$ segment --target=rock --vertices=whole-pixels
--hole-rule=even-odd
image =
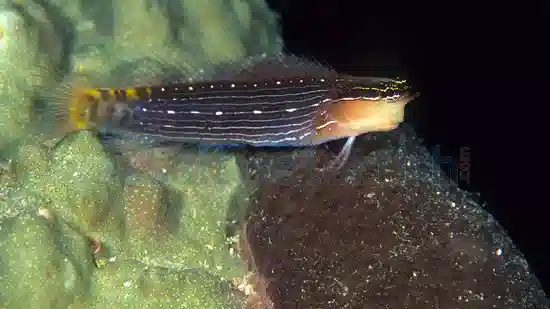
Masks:
[[[78,303],[86,298],[87,291],[90,287],[87,279],[91,274],[92,266],[89,253],[83,237],[75,232],[62,222],[54,222],[36,212],[27,212],[11,218],[5,218],[0,221],[0,229],[2,233],[0,245],[0,262],[3,266],[0,283],[3,287],[0,291],[0,303],[7,308],[68,308],[71,304]]]
[[[113,161],[107,156],[98,140],[89,132],[80,132],[69,137],[60,142],[51,154],[51,167],[41,176],[42,192],[49,197],[57,211],[66,219],[76,223],[83,229],[89,231],[95,225],[99,223],[112,207],[116,207],[120,191],[120,184]]]

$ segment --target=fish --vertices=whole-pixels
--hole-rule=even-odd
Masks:
[[[314,147],[337,139],[348,139],[328,169],[340,169],[348,158],[356,137],[364,133],[394,130],[404,119],[404,107],[416,97],[406,80],[376,77],[359,77],[338,73],[328,66],[290,54],[278,54],[270,57],[264,55],[241,62],[231,63],[217,67],[214,76],[192,81],[186,80],[120,88],[104,87],[80,87],[68,84],[60,88],[64,91],[49,92],[49,102],[55,116],[51,125],[64,128],[64,132],[73,132],[83,130],[99,130],[122,140],[138,140],[141,145],[156,146],[170,144],[194,144],[221,147],[249,146],[256,147]]]

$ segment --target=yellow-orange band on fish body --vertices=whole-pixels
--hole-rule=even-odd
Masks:
[[[89,129],[89,124],[85,115],[87,110],[94,101],[96,102],[101,100],[102,96],[101,91],[97,89],[93,88],[84,88],[80,89],[77,89],[71,99],[69,106],[69,120],[72,130],[84,130]]]
[[[121,102],[133,101],[142,100],[148,100],[151,94],[151,88],[147,87],[131,87],[133,88],[113,89],[109,89],[113,92],[110,100]]]
[[[106,119],[109,115],[109,107],[116,103],[122,103],[140,100],[148,101],[152,92],[150,87],[122,88],[88,88],[84,87],[74,89],[68,107],[68,129],[71,131],[87,130],[95,128],[98,122]]]

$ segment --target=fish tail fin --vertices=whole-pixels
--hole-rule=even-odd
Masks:
[[[102,96],[101,91],[97,88],[90,87],[90,83],[83,77],[70,76],[65,78],[61,72],[53,71],[53,77],[43,83],[37,89],[32,112],[36,128],[39,134],[48,137],[60,137],[77,131],[93,129],[97,119],[98,104],[102,102]]]

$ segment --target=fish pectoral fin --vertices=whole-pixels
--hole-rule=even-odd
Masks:
[[[320,169],[320,171],[339,171],[348,160],[350,156],[356,136],[350,136],[345,143],[337,156],[324,168]]]

